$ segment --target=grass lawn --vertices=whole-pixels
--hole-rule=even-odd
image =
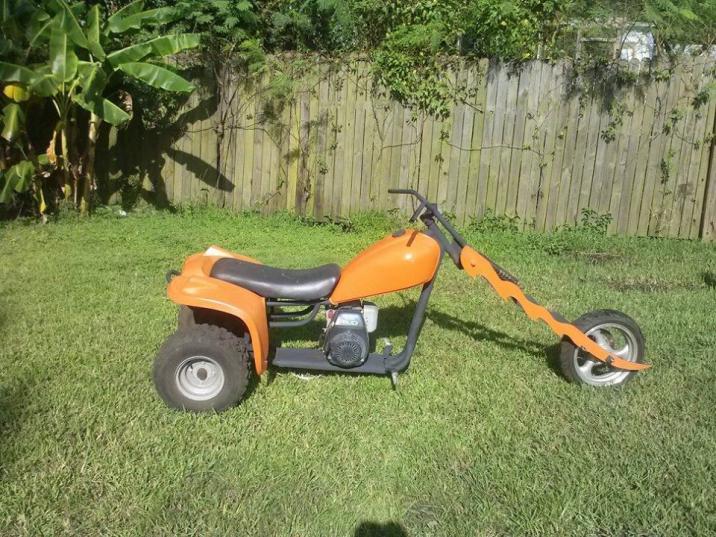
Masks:
[[[283,372],[256,382],[243,404],[218,416],[171,412],[156,396],[149,373],[156,350],[175,327],[176,309],[165,297],[164,272],[212,243],[242,252],[272,264],[301,267],[333,261],[342,263],[391,228],[383,220],[362,218],[350,232],[335,226],[311,226],[281,214],[270,218],[202,210],[176,214],[141,213],[122,218],[108,214],[81,221],[66,219],[46,225],[11,223],[0,226],[0,535],[179,535],[296,536],[635,535],[703,535],[716,533],[716,378],[713,361],[716,344],[716,248],[697,242],[601,237],[580,232],[552,235],[466,232],[466,238],[520,278],[527,293],[571,319],[595,308],[621,309],[639,321],[647,339],[647,360],[655,366],[622,389],[595,390],[568,384],[554,371],[555,338],[542,323],[531,323],[517,307],[502,303],[484,282],[471,280],[445,261],[411,367],[394,392],[387,378],[331,375],[303,378]],[[417,291],[380,297],[379,333],[401,346]],[[292,345],[310,345],[306,331],[285,332]]]

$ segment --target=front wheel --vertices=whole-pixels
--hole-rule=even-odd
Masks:
[[[235,334],[219,326],[202,324],[181,328],[168,337],[160,349],[154,363],[153,376],[156,389],[164,401],[172,408],[199,412],[206,411],[222,411],[238,403],[244,395],[248,385],[250,369],[248,348],[244,340]]]
[[[645,341],[640,329],[634,320],[625,314],[614,310],[598,310],[583,315],[572,323],[607,351],[625,360],[642,363],[644,355]],[[564,375],[569,381],[595,386],[609,386],[622,385],[634,376],[636,372],[623,370],[612,367],[580,349],[568,338],[563,338],[560,347],[559,365]]]

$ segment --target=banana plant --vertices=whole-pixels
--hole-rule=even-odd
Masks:
[[[195,87],[165,63],[165,58],[199,45],[199,34],[165,35],[141,42],[126,44],[138,30],[152,29],[173,19],[176,15],[174,8],[144,9],[144,0],[137,0],[105,18],[99,5],[86,6],[85,1],[70,5],[64,0],[48,0],[37,7],[25,32],[28,42],[28,50],[48,51],[46,60],[40,63],[22,64],[0,61],[0,80],[35,98],[50,99],[57,113],[56,125],[46,153],[50,162],[57,164],[63,173],[63,192],[65,199],[74,201],[82,213],[88,212],[91,191],[95,184],[94,167],[95,149],[100,127],[103,121],[117,127],[131,119],[131,96],[121,90],[123,77],[131,77],[159,90],[186,93],[193,91]],[[7,141],[19,126],[19,103],[13,101],[3,113],[3,136]],[[85,154],[79,157],[73,143],[78,117],[87,116]],[[123,96],[121,106],[109,98],[118,94]],[[0,23],[5,4],[12,0],[0,0]],[[54,153],[58,145],[61,149],[60,158]],[[15,184],[21,186],[28,182],[15,180]],[[89,114],[79,114],[80,108]]]

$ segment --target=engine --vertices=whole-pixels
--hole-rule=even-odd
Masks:
[[[327,323],[324,348],[327,359],[333,365],[344,368],[358,367],[364,363],[368,357],[370,348],[369,333],[375,330],[377,323],[377,307],[369,303],[341,307],[327,311]]]

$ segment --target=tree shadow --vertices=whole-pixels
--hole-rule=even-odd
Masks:
[[[0,473],[5,469],[13,462],[9,456],[12,451],[6,448],[3,444],[9,444],[14,434],[18,432],[22,426],[23,421],[21,418],[24,398],[27,391],[27,386],[23,378],[15,378],[13,384],[9,384],[4,386],[0,386],[0,452],[7,454],[0,458]]]
[[[234,186],[228,178],[214,167],[205,161],[189,153],[169,147],[165,153],[177,163],[184,166],[197,177],[209,186],[225,192],[230,192],[234,190]]]
[[[702,280],[706,286],[712,289],[716,289],[716,272],[710,271],[703,271],[702,274]]]
[[[441,328],[459,331],[477,340],[486,340],[497,344],[505,349],[523,351],[537,358],[543,358],[548,367],[558,376],[563,376],[559,367],[559,356],[560,344],[558,343],[545,347],[535,343],[515,338],[503,332],[492,329],[482,324],[472,321],[468,321],[437,310],[432,309],[428,311],[427,317]]]
[[[400,523],[391,521],[383,523],[371,521],[364,521],[357,526],[354,533],[354,537],[407,537],[408,535],[406,530]]]
[[[177,142],[190,132],[190,127],[211,118],[218,109],[218,98],[216,86],[206,74],[195,71],[189,73],[193,79],[199,79],[203,94],[201,100],[194,106],[179,115],[174,122],[146,130],[142,120],[142,110],[136,110],[130,124],[123,128],[103,128],[98,143],[96,172],[98,180],[98,196],[101,203],[109,203],[113,197],[119,196],[123,207],[131,208],[140,198],[159,209],[171,209],[172,205],[168,197],[166,184],[162,173],[166,166],[173,162],[185,168],[191,174],[210,188],[225,192],[232,192],[235,186],[215,165],[197,156],[173,147]],[[190,96],[186,96],[177,104],[181,107],[188,107]],[[197,137],[203,131],[197,127]],[[209,150],[219,151],[218,145]]]
[[[538,356],[544,352],[544,348],[536,344],[523,340],[518,340],[511,336],[503,332],[492,329],[482,324],[457,317],[435,309],[430,309],[427,315],[430,320],[442,328],[446,329],[459,331],[475,339],[491,341],[509,350],[518,350],[526,352],[533,355]]]

